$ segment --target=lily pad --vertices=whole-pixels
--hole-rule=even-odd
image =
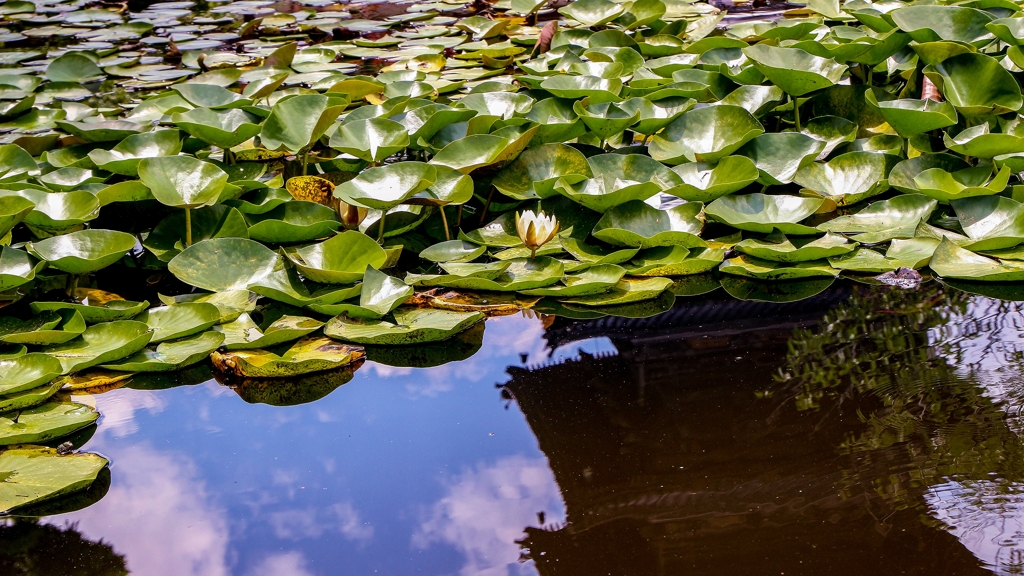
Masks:
[[[724,260],[725,250],[716,248],[692,248],[688,249],[681,246],[651,248],[640,252],[627,266],[628,273],[632,276],[679,276],[701,274],[715,269]]]
[[[344,110],[346,106],[335,104],[336,100],[326,96],[312,94],[295,96],[277,101],[262,126],[260,140],[265,148],[272,151],[285,150],[296,153],[308,147],[326,133],[337,118]]]
[[[857,243],[851,242],[842,236],[829,233],[820,238],[808,237],[802,237],[790,239],[781,233],[774,233],[762,240],[751,238],[742,241],[734,246],[735,250],[760,259],[787,263],[817,260],[837,256],[851,252],[857,247]]]
[[[370,162],[379,162],[395,153],[405,149],[410,143],[410,137],[404,126],[396,121],[380,118],[369,118],[342,124],[331,138],[329,144],[332,148]]]
[[[867,101],[878,108],[885,119],[898,133],[905,138],[956,124],[958,120],[956,110],[952,104],[948,101],[937,102],[930,99],[897,99],[885,101],[878,101],[874,92],[870,90],[864,94]]]
[[[987,55],[975,53],[964,53],[947,59],[938,64],[925,68],[925,73],[936,85],[947,100],[964,116],[973,117],[990,114],[1002,114],[1019,110],[1023,103],[1020,86],[1009,71],[1003,68],[999,61]]]
[[[1024,241],[1024,205],[1008,198],[995,196],[979,196],[949,202],[955,211],[961,228],[971,241],[964,243],[963,247],[972,250],[995,250],[1012,247]]]
[[[337,304],[310,305],[310,309],[318,313],[334,316],[341,315],[363,318],[379,318],[390,312],[413,296],[414,292],[413,288],[401,280],[367,266],[364,275],[360,293],[360,297],[357,303],[348,303],[344,302]]]
[[[286,252],[287,256],[304,276],[316,282],[331,284],[350,284],[362,279],[365,267],[380,268],[386,260],[386,254],[377,243],[361,232],[355,231],[346,231],[322,243],[305,246]]]
[[[687,203],[664,210],[656,209],[641,201],[635,200],[612,208],[605,213],[595,227],[592,233],[598,239],[613,245],[637,248],[649,248],[661,246],[682,246],[687,248],[704,247],[707,243],[699,237],[705,221],[702,203]]]
[[[393,313],[394,321],[382,320],[362,320],[344,317],[337,317],[331,320],[325,328],[325,335],[339,340],[365,344],[409,345],[446,340],[467,329],[484,318],[484,314],[480,312],[458,312],[425,308],[407,309],[400,308]]]
[[[193,208],[212,205],[218,201],[228,178],[227,174],[214,164],[187,156],[163,156],[154,158],[145,158],[138,163],[139,178],[151,191],[154,197],[164,205],[182,208]]]
[[[224,342],[225,335],[218,332],[210,331],[172,341],[163,342],[153,347],[148,347],[137,353],[123,360],[117,362],[102,364],[103,368],[110,370],[132,372],[164,372],[178,370],[204,360]]]
[[[45,354],[35,353],[30,353],[15,358],[0,360],[0,398],[38,388],[47,384],[62,374],[62,368],[59,361]]]
[[[174,130],[158,130],[129,136],[108,151],[101,148],[90,151],[88,157],[100,169],[117,174],[128,176],[137,176],[139,163],[144,159],[165,156],[175,156],[181,151],[182,143],[179,131]]]
[[[562,299],[561,303],[590,307],[619,306],[656,298],[668,289],[673,283],[671,279],[658,277],[652,278],[623,278],[609,292],[593,295]]]
[[[794,181],[809,191],[833,202],[838,206],[851,205],[890,189],[887,176],[899,159],[885,154],[858,151],[842,154],[825,163],[814,163],[806,165],[795,174]]]
[[[30,253],[43,260],[56,269],[73,274],[86,274],[106,267],[118,261],[135,246],[136,240],[133,235],[115,230],[89,229],[28,243],[27,248]]]
[[[818,230],[798,223],[819,210],[824,201],[821,199],[779,195],[768,195],[756,193],[739,196],[724,196],[711,203],[705,210],[706,214],[715,220],[741,230],[767,234],[778,228],[782,233],[800,235],[817,234]]]
[[[491,183],[506,196],[519,200],[546,198],[556,194],[555,184],[560,180],[569,186],[593,177],[592,167],[582,153],[568,145],[553,143],[527,149],[497,174]]]
[[[850,234],[855,234],[854,239],[862,243],[873,244],[896,238],[914,238],[917,226],[935,210],[938,201],[919,194],[906,194],[886,200],[873,203],[856,213],[838,217],[818,226],[819,230]]]
[[[66,436],[91,424],[99,418],[99,412],[90,406],[70,402],[46,403],[45,404],[17,412],[0,416],[0,445],[11,445],[41,443]]]
[[[929,264],[930,269],[941,277],[946,278],[961,279],[980,282],[1018,282],[1024,279],[1024,263],[1009,261],[1000,261],[977,254],[969,250],[959,247],[948,239],[943,239],[935,250]]]
[[[42,352],[56,358],[61,364],[63,374],[73,373],[97,365],[115,361],[133,355],[148,344],[153,334],[145,323],[129,320],[123,320],[93,325],[86,329],[82,335],[63,344],[43,348]]]
[[[611,264],[598,264],[576,274],[568,274],[563,277],[562,284],[541,288],[522,290],[522,294],[537,296],[560,297],[577,297],[603,293],[613,288],[622,278],[626,272],[624,268]]]
[[[60,344],[79,336],[86,328],[86,322],[81,313],[72,308],[57,310],[43,310],[28,320],[22,320],[9,316],[0,318],[0,342],[12,344],[43,345]]]
[[[23,285],[35,279],[37,273],[45,267],[46,263],[35,258],[23,251],[5,246],[0,249],[0,292],[8,291]]]
[[[720,105],[691,110],[681,115],[652,138],[649,148],[652,158],[673,165],[685,162],[714,162],[733,153],[745,144],[764,132],[763,126],[745,109],[738,106]]]
[[[764,44],[758,44],[744,49],[744,54],[753,61],[758,70],[774,84],[790,95],[796,97],[803,96],[815,91],[836,85],[848,68],[829,58],[818,57],[798,48],[782,48]]]
[[[231,352],[215,352],[211,358],[217,371],[237,377],[248,378],[273,378],[295,376],[340,368],[364,357],[364,351],[360,348],[337,342],[328,338],[309,337],[301,340],[279,354],[266,350],[247,350]]]
[[[220,319],[220,312],[217,307],[210,303],[188,302],[169,306],[158,307],[150,309],[137,316],[136,320],[146,323],[153,331],[153,336],[149,343],[154,344],[168,340],[182,338],[204,331],[218,323]]]
[[[672,171],[657,161],[649,157],[637,154],[600,154],[587,159],[591,172],[596,176],[573,184],[563,178],[554,185],[556,190],[576,202],[594,211],[605,212],[613,207],[635,200],[644,200],[666,189],[671,188],[680,183],[680,178]]]
[[[182,112],[176,113],[172,116],[172,120],[177,127],[194,137],[207,143],[227,149],[237,146],[249,140],[259,134],[261,129],[260,123],[262,119],[258,116],[240,109],[232,109],[220,111],[204,108],[195,108]]]
[[[839,270],[834,269],[825,261],[811,261],[791,263],[784,263],[761,259],[746,255],[742,255],[725,261],[720,268],[722,273],[762,280],[793,280],[820,277],[833,277],[838,276]]]
[[[798,171],[814,161],[825,148],[826,143],[806,134],[790,132],[768,133],[759,135],[737,151],[737,155],[746,157],[754,161],[760,173],[758,181],[767,185],[779,185],[791,183]]]
[[[255,323],[248,313],[242,313],[237,319],[232,322],[215,326],[213,330],[224,335],[223,348],[229,350],[265,348],[292,341],[307,335],[323,327],[324,323],[307,317],[286,315],[274,320],[262,328]]]
[[[461,240],[451,240],[432,245],[420,252],[419,256],[424,259],[434,262],[471,262],[486,252],[486,246],[482,246]]]
[[[168,269],[180,280],[187,284],[215,292],[222,292],[246,289],[251,285],[275,271],[283,268],[284,262],[278,254],[256,241],[239,238],[215,238],[195,243],[173,258],[168,265]]]
[[[434,166],[420,162],[399,162],[369,169],[360,173],[356,178],[343,183],[334,189],[334,196],[349,204],[382,210],[387,210],[394,207],[431,186],[437,178],[437,171]]]
[[[671,168],[683,180],[681,184],[662,191],[663,193],[675,196],[691,202],[710,202],[722,196],[736,192],[757,181],[761,174],[755,162],[745,156],[726,156],[716,163],[690,162]]]
[[[271,210],[258,214],[248,214],[244,216],[249,225],[248,233],[251,240],[274,244],[305,242],[328,236],[342,226],[337,217],[337,213],[332,209],[316,203],[297,200],[285,203]]]
[[[0,511],[8,511],[21,507],[49,500],[88,488],[96,479],[98,475],[109,463],[106,459],[96,454],[84,453],[61,455],[55,449],[35,446],[25,446],[8,449],[0,453],[0,475],[6,479],[0,486]]]

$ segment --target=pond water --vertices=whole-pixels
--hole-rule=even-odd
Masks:
[[[84,509],[33,521],[7,520],[0,529],[0,564],[6,574],[113,574],[180,575],[431,574],[822,574],[1016,574],[1024,565],[1024,446],[1019,413],[1024,382],[1021,305],[953,291],[933,282],[913,292],[838,284],[807,300],[782,305],[735,300],[721,292],[678,300],[670,311],[645,319],[605,318],[586,321],[519,315],[488,319],[481,349],[467,359],[431,368],[396,368],[367,361],[348,382],[318,400],[296,405],[255,404],[215,381],[150,390],[127,387],[74,399],[96,404],[103,416],[85,447],[111,458],[109,490]],[[309,398],[273,397],[278,404]]]

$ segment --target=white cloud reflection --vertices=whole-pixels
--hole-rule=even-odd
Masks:
[[[564,507],[558,487],[545,459],[516,455],[498,460],[495,464],[466,471],[446,482],[447,493],[426,512],[425,518],[412,537],[413,547],[424,549],[438,543],[451,545],[465,555],[465,562],[459,574],[465,575],[507,576],[524,573],[535,573],[517,562],[520,548],[515,542],[523,536],[525,526],[537,525],[537,513],[543,511],[547,522],[558,522],[564,520]]]
[[[295,551],[283,553],[269,556],[262,561],[246,574],[249,576],[313,576],[307,567],[307,561],[305,557],[301,552]]]
[[[88,538],[109,542],[117,553],[125,555],[131,573],[152,576],[224,576],[229,575],[228,558],[229,535],[225,512],[213,503],[206,491],[205,485],[192,461],[180,455],[157,451],[144,444],[118,449],[113,472],[115,480],[106,497],[95,505],[72,515],[52,518],[55,523],[62,523],[67,519],[77,523],[79,531]]]

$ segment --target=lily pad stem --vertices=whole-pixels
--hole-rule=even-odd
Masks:
[[[799,101],[798,97],[792,97],[794,108],[794,116],[796,131],[799,132],[801,131],[801,125],[799,113]]]
[[[380,243],[383,241],[385,226],[385,218],[388,210],[383,210],[380,218],[378,222],[379,229],[378,233],[377,242]]]
[[[486,202],[481,213],[481,216],[478,222],[482,225],[486,218],[488,212],[489,206],[492,200],[495,188],[492,187]]]
[[[537,250],[537,248],[531,248],[531,259],[535,259]]]
[[[445,214],[444,205],[438,207],[439,208],[444,229],[446,241],[451,240],[448,222]]]
[[[457,215],[456,228],[462,227],[461,226],[461,222],[463,214],[463,205],[460,204],[458,208]]]
[[[310,151],[306,150],[303,152],[302,161],[302,174],[303,176],[307,175],[308,152]]]
[[[75,299],[75,294],[79,283],[80,275],[76,274],[71,274],[68,278],[68,283],[67,290],[68,296]]]
[[[192,246],[192,236],[191,213],[191,208],[185,208],[185,219],[186,241],[186,247]]]

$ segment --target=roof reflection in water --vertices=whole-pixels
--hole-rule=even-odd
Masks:
[[[510,367],[503,393],[520,407],[548,458],[566,505],[567,523],[528,529],[520,542],[524,559],[533,559],[541,574],[622,574],[723,573],[899,573],[958,574],[985,573],[979,562],[1000,573],[1019,573],[1024,518],[1017,480],[1024,480],[1024,461],[1015,396],[1024,393],[1018,304],[968,296],[933,283],[916,292],[836,287],[803,302],[775,305],[710,298],[680,302],[667,314],[641,320],[607,318],[576,324],[556,322],[545,333],[552,346],[565,346],[574,340],[609,337],[617,352],[527,368]]]

